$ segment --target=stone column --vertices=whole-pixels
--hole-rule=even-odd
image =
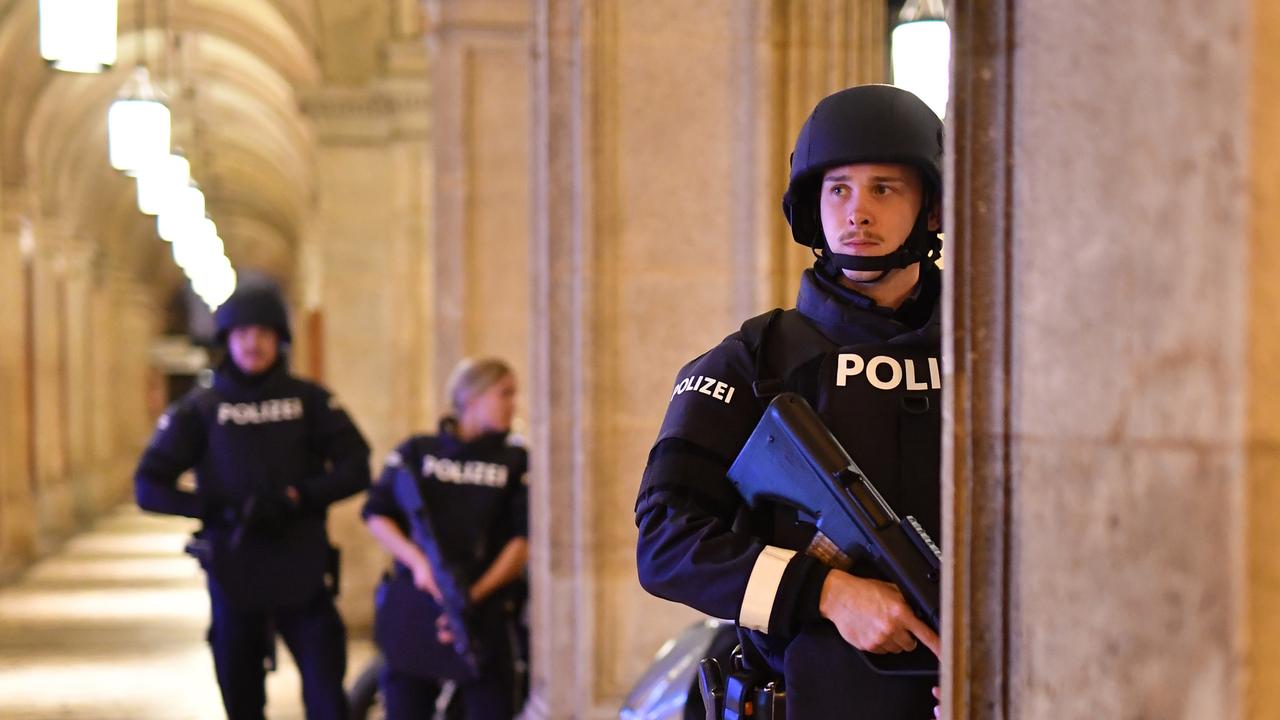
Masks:
[[[324,86],[304,93],[303,111],[317,127],[316,209],[302,240],[299,284],[309,305],[299,318],[316,311],[324,321],[319,345],[326,385],[344,403],[372,445],[375,473],[393,444],[420,427],[433,398],[429,385],[432,330],[429,309],[425,304],[431,290],[430,249],[424,221],[429,195],[428,92],[423,47],[405,44],[388,49],[395,73],[369,86]],[[372,589],[386,560],[357,517],[362,495],[337,505],[331,516],[331,530],[344,550],[344,588],[340,599],[345,619],[356,628],[371,622]]]
[[[766,306],[793,306],[802,272],[813,264],[812,253],[792,241],[780,207],[789,174],[789,157],[799,130],[816,103],[829,94],[857,84],[888,82],[888,63],[886,3],[875,0],[818,0],[805,2],[757,2],[758,7],[768,7],[769,17],[762,20],[775,43],[767,48],[773,56],[772,93],[761,102],[762,116],[771,111],[776,127],[770,154],[760,159],[770,182],[767,195],[774,202],[757,205],[769,213],[760,254],[769,259],[765,266],[773,271],[759,274]]]
[[[698,616],[690,610],[645,595],[635,579],[633,507],[641,473],[680,366],[733,332],[747,316],[794,297],[782,298],[783,253],[791,250],[778,210],[790,145],[799,126],[783,130],[781,99],[786,83],[786,6],[773,2],[623,3],[587,0],[540,0],[534,16],[534,119],[532,457],[533,698],[529,712],[534,717],[591,718],[615,716],[623,695],[665,639]],[[869,3],[807,3],[817,18],[837,23],[824,38],[824,58],[850,57],[849,44],[859,33],[840,31],[868,15]],[[846,85],[850,76],[837,72],[828,82]]]
[[[92,323],[90,306],[96,253],[92,245],[78,240],[69,245],[64,256],[65,274],[62,302],[66,309],[66,357],[63,375],[66,396],[67,472],[72,481],[75,511],[79,521],[83,522],[108,509],[113,499],[100,491],[107,479],[102,476],[102,469],[93,464],[91,455],[92,367],[95,356],[95,340],[100,330]]]
[[[426,39],[431,55],[435,194],[432,217],[435,249],[436,331],[431,349],[436,359],[434,385],[442,389],[456,361],[465,356],[497,355],[510,361],[520,381],[520,415],[527,406],[530,281],[528,271],[530,196],[530,4],[521,0],[480,3],[446,0],[431,4],[431,22]]]
[[[0,432],[0,581],[7,580],[35,551],[35,517],[32,511],[31,472],[29,459],[28,382],[26,353],[30,341],[26,334],[28,303],[26,295],[26,265],[31,247],[30,228],[21,211],[18,189],[0,184],[0,319],[0,414],[6,418],[4,432]]]
[[[1246,259],[1238,292],[1243,291],[1246,309],[1244,324],[1245,343],[1244,496],[1235,507],[1242,517],[1245,564],[1242,623],[1245,648],[1243,718],[1261,720],[1273,714],[1280,701],[1280,651],[1273,639],[1280,636],[1280,541],[1280,413],[1280,250],[1275,239],[1280,217],[1280,103],[1275,94],[1280,85],[1280,50],[1272,40],[1280,31],[1280,6],[1265,0],[1254,0],[1251,13],[1241,23],[1250,28],[1252,74],[1244,81],[1251,101],[1247,118],[1250,142],[1248,196],[1252,205],[1247,220],[1248,241],[1244,251]]]
[[[954,183],[948,205],[956,252],[948,258],[949,331],[947,456],[948,552],[946,704],[951,718],[1260,718],[1273,716],[1280,669],[1272,641],[1280,602],[1275,524],[1280,497],[1275,491],[1280,324],[1274,278],[1280,267],[1271,231],[1280,212],[1275,88],[1280,52],[1267,43],[1280,19],[1264,1],[1188,6],[1143,0],[1081,9],[1044,1],[954,4],[956,97],[951,143]]]
[[[32,232],[35,242],[33,255],[33,331],[35,398],[35,420],[36,510],[42,543],[52,543],[75,528],[75,517],[66,461],[66,423],[65,386],[62,375],[66,358],[65,336],[66,308],[62,300],[65,283],[65,263],[63,255],[69,236],[56,218],[41,217],[34,225]]]

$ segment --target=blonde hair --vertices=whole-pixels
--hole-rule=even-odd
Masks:
[[[512,369],[503,359],[490,357],[488,358],[468,358],[461,360],[451,373],[447,386],[446,392],[450,405],[450,416],[457,419],[469,403],[475,398],[506,377],[515,375]]]

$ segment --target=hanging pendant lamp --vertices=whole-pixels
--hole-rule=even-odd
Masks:
[[[137,185],[137,203],[140,211],[149,215],[159,215],[191,182],[189,161],[180,153],[171,153],[139,170],[136,175]]]
[[[171,114],[151,80],[146,66],[139,66],[123,89],[118,99],[113,102],[108,112],[109,157],[112,167],[131,175],[167,156],[170,150]]]
[[[951,34],[946,21],[946,9],[944,0],[907,0],[898,16],[898,23],[893,29],[891,42],[892,50],[893,84],[917,95],[941,117],[945,117],[949,91]]]
[[[56,70],[80,73],[99,73],[113,65],[117,58],[117,27],[118,13],[117,0],[39,0],[39,39],[41,56]]]

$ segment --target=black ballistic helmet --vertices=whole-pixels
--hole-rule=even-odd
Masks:
[[[281,342],[287,343],[291,341],[291,337],[286,309],[282,300],[274,290],[264,287],[245,287],[235,291],[215,312],[216,336],[219,343],[226,343],[228,334],[234,327],[248,325],[260,325],[273,328],[277,333]]]
[[[901,248],[887,256],[872,258],[827,254],[841,268],[855,270],[886,270],[937,258],[941,248],[941,239],[928,229],[928,211],[931,204],[940,200],[942,189],[943,124],[935,112],[913,93],[890,85],[872,84],[853,87],[834,93],[819,102],[801,129],[791,159],[790,183],[783,197],[783,210],[796,242],[815,249],[827,248],[818,212],[818,192],[824,172],[831,167],[863,163],[899,163],[912,165],[920,170],[924,182],[925,202],[911,232]]]

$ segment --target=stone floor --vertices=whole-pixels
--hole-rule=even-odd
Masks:
[[[184,519],[148,516],[129,506],[105,517],[88,531],[70,540],[58,553],[33,566],[19,581],[0,589],[0,718],[7,720],[211,720],[224,717],[204,636],[208,620],[208,602],[198,565],[180,551],[193,525]],[[280,647],[280,669],[268,677],[268,717],[272,720],[302,720],[298,678],[287,651]],[[350,675],[356,673],[372,653],[368,642],[354,642],[351,649]]]

